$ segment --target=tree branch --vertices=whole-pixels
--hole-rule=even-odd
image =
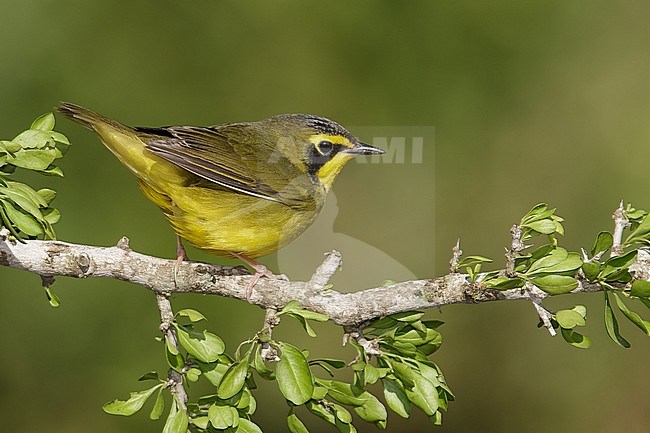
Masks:
[[[126,281],[143,286],[159,294],[186,293],[212,294],[245,300],[247,285],[251,277],[243,267],[230,267],[191,262],[178,264],[176,278],[174,278],[175,261],[148,256],[132,251],[124,241],[113,247],[98,247],[55,241],[32,240],[25,243],[16,243],[0,233],[0,265],[32,272],[47,278],[58,276],[81,278],[107,277]],[[399,312],[438,307],[452,304],[488,302],[498,300],[531,300],[529,291],[521,289],[502,290],[482,289],[470,281],[465,274],[454,273],[433,279],[411,280],[384,287],[371,288],[352,293],[340,293],[334,290],[313,290],[324,286],[340,263],[340,255],[328,254],[325,263],[319,269],[328,269],[307,282],[260,279],[254,288],[251,302],[265,309],[280,309],[292,300],[297,301],[303,308],[328,315],[334,323],[345,326],[354,326],[375,318]],[[640,255],[634,268],[638,275],[650,276],[650,262],[648,254]],[[589,283],[578,275],[579,286],[572,292],[594,292],[603,290],[598,284]],[[537,302],[550,295],[541,291],[535,294]]]
[[[168,295],[156,294],[157,303],[160,312],[161,320],[160,328],[165,338],[172,346],[178,350],[179,346],[176,334],[172,325],[174,321],[174,315]],[[175,370],[170,368],[168,373],[168,377],[166,385],[170,391],[176,398],[181,408],[185,410],[188,399],[188,396],[183,384],[183,379],[181,374]]]

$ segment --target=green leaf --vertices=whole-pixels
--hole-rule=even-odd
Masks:
[[[560,294],[569,293],[579,285],[577,281],[574,277],[559,275],[548,275],[535,278],[531,281],[542,290],[550,294]]]
[[[370,395],[368,392],[347,383],[333,380],[334,381],[329,381],[319,380],[318,383],[324,385],[328,390],[328,395],[333,399],[342,404],[353,406],[361,406],[365,404]]]
[[[180,373],[185,365],[185,360],[183,356],[179,353],[178,349],[174,346],[165,334],[165,355],[169,366]]]
[[[307,320],[312,320],[321,322],[325,322],[330,319],[327,315],[303,309],[297,301],[290,301],[281,311],[276,314],[278,316],[288,313],[292,313],[296,315],[304,317]]]
[[[650,282],[643,280],[635,280],[631,287],[630,295],[640,298],[650,298]]]
[[[49,165],[46,169],[40,170],[41,173],[47,175],[63,177],[64,176],[62,171],[59,167],[54,165]]]
[[[305,426],[297,416],[293,413],[292,413],[288,415],[287,421],[288,427],[290,432],[293,433],[310,433],[309,432]]]
[[[206,363],[215,362],[225,349],[225,345],[221,339],[216,335],[204,330],[200,332],[186,326],[176,325],[177,333],[179,342],[186,351],[200,361]]]
[[[619,332],[618,323],[610,304],[608,293],[607,291],[604,292],[605,300],[605,323],[607,332],[609,336],[615,343],[624,348],[630,348],[630,343],[626,339],[621,336]]]
[[[228,370],[231,364],[212,363],[210,364],[200,364],[203,375],[210,383],[216,387],[218,387],[225,374]]]
[[[636,313],[632,311],[627,307],[616,293],[613,293],[616,302],[618,307],[623,314],[635,325],[643,331],[646,335],[650,336],[650,322],[645,321],[641,316]]]
[[[8,198],[23,211],[28,213],[34,217],[37,221],[41,221],[44,219],[39,207],[40,203],[30,196],[28,192],[22,190],[11,185],[11,188],[0,187],[0,195]],[[38,200],[42,200],[34,190],[33,195],[38,196]]]
[[[517,278],[510,278],[503,276],[498,276],[500,277],[493,278],[485,282],[486,287],[496,289],[503,290],[507,290],[515,288],[523,287],[524,283],[523,279]]]
[[[282,343],[281,348],[281,355],[276,370],[276,376],[280,390],[286,399],[297,405],[302,405],[310,399],[314,390],[314,385],[310,369],[307,361],[301,351],[295,347],[287,343]]]
[[[331,424],[336,424],[336,418],[329,408],[324,405],[329,403],[325,401],[321,403],[313,400],[306,401],[305,407],[311,412],[315,415],[327,422]]]
[[[354,410],[360,418],[369,423],[374,423],[384,421],[387,419],[387,411],[383,404],[373,395],[366,391],[365,391],[363,395],[366,400],[362,406],[355,406]]]
[[[151,412],[150,413],[150,419],[155,420],[159,419],[161,417],[164,410],[164,399],[162,393],[163,388],[160,388],[157,395],[154,405]]]
[[[258,346],[255,350],[253,360],[253,367],[262,378],[268,380],[275,380],[275,372],[269,369],[263,359],[261,355],[261,351],[262,347]]]
[[[621,271],[625,271],[630,268],[628,267],[636,261],[637,251],[633,250],[624,255],[620,256],[616,256],[607,260],[604,264],[603,269],[600,276],[604,279],[609,282],[611,277],[621,272]]]
[[[410,388],[415,386],[415,382],[413,377],[414,373],[412,368],[405,364],[400,362],[390,360],[388,362],[393,371],[394,374],[405,386]]]
[[[404,418],[408,418],[411,410],[411,403],[405,393],[403,386],[399,382],[385,377],[382,381],[384,391],[384,395],[386,402],[391,409],[400,416]]]
[[[601,264],[596,262],[583,262],[582,269],[588,281],[592,282],[596,281],[597,278],[600,273],[601,268]]]
[[[398,322],[390,316],[387,316],[370,323],[369,327],[371,327],[377,329],[388,329],[392,328],[396,326]]]
[[[251,404],[252,396],[251,392],[247,389],[244,389],[240,396],[239,395],[239,400],[235,407],[238,409],[243,409],[247,408]]]
[[[162,431],[162,433],[186,433],[189,423],[189,419],[186,410],[179,410],[178,404],[175,400]]]
[[[548,254],[535,261],[530,267],[527,272],[527,274],[532,274],[542,269],[554,266],[566,260],[568,256],[568,252],[564,248],[558,247],[549,252]]]
[[[406,323],[414,322],[420,320],[424,313],[419,311],[408,311],[394,314],[390,316],[392,318],[400,322],[408,322]]]
[[[413,370],[412,378],[415,386],[411,389],[406,388],[405,392],[408,398],[412,403],[423,411],[427,415],[431,416],[437,411],[439,406],[438,401],[438,393],[434,384],[418,372]]]
[[[382,345],[391,348],[393,352],[397,351],[398,353],[408,357],[413,357],[417,351],[416,346],[412,344],[399,341],[394,341],[390,344],[386,344],[382,343]]]
[[[554,210],[548,211],[548,205],[545,203],[540,203],[536,205],[522,217],[520,225],[524,225],[525,223],[540,219],[545,218],[553,214]]]
[[[250,396],[248,406],[246,409],[246,414],[251,415],[255,413],[257,405],[256,400],[249,391],[245,389],[244,391],[244,395],[249,394]]]
[[[56,308],[60,306],[60,300],[57,295],[53,293],[51,289],[49,287],[45,287],[45,290],[48,301],[52,307]]]
[[[239,418],[239,422],[237,427],[234,433],[263,433],[259,426],[253,422],[245,418]]]
[[[173,355],[178,355],[179,353],[178,349],[175,344],[171,341],[168,335],[165,335],[165,342],[166,348],[169,353]]]
[[[581,305],[576,305],[571,309],[581,315],[582,318],[586,320],[587,310],[585,306]]]
[[[544,273],[559,273],[571,271],[578,269],[583,264],[578,253],[568,253],[564,248],[559,247],[548,255],[534,262],[526,273],[528,275],[532,275]]]
[[[481,263],[489,263],[493,261],[492,259],[482,256],[474,255],[472,256],[468,256],[464,257],[459,261],[458,266],[459,268],[465,266],[470,266]]]
[[[334,403],[330,404],[334,410],[335,414],[336,417],[342,422],[346,424],[348,424],[352,422],[352,416],[350,412],[342,406],[338,404]]]
[[[17,167],[40,171],[46,171],[56,158],[56,152],[51,149],[21,149],[12,156],[8,157],[7,162]]]
[[[534,221],[529,223],[523,224],[523,227],[529,228],[533,230],[542,234],[546,234],[548,235],[553,234],[556,230],[556,224],[553,220],[547,219],[542,219],[544,220]]]
[[[311,326],[308,322],[308,320],[323,322],[327,321],[329,318],[327,315],[306,310],[301,308],[299,303],[296,301],[291,301],[280,311],[275,315],[280,316],[286,314],[298,320],[302,325],[309,336],[316,337],[316,334]]]
[[[376,383],[379,379],[381,375],[381,373],[379,369],[370,364],[366,364],[364,367],[364,371],[365,379],[366,384],[372,384]]]
[[[311,337],[316,337],[317,335],[311,326],[306,319],[302,316],[298,314],[292,313],[294,312],[288,312],[287,315],[296,319],[300,322],[303,327],[308,335]]]
[[[418,369],[422,375],[428,380],[436,387],[440,387],[441,385],[439,378],[439,372],[435,365],[431,366],[426,363],[422,362],[417,362]]]
[[[23,196],[31,201],[38,207],[47,207],[49,203],[53,200],[56,193],[55,191],[47,189],[43,189],[37,192],[32,188],[24,183],[7,181],[6,184],[9,189],[21,194]],[[44,194],[50,199],[48,200],[45,199],[42,194]]]
[[[42,214],[45,221],[51,225],[57,223],[60,219],[61,215],[59,211],[57,209],[51,208],[47,208],[43,210]],[[52,232],[50,237],[54,238],[54,237]]]
[[[567,342],[573,346],[579,348],[583,348],[585,349],[591,347],[591,340],[587,337],[571,329],[561,328],[561,333],[566,342]]]
[[[0,199],[0,204],[4,209],[4,211],[9,219],[17,229],[29,236],[38,236],[44,234],[42,227],[33,216],[16,209],[12,203],[7,200]]]
[[[149,371],[141,376],[138,380],[139,381],[154,380],[159,381],[160,379],[158,373],[155,371]]]
[[[66,136],[60,133],[55,131],[51,131],[50,133],[50,137],[55,141],[64,145],[69,146],[70,146],[70,142]]]
[[[326,387],[322,386],[316,386],[318,385],[314,386],[314,391],[311,398],[318,401],[321,400],[325,399],[326,395],[327,397],[328,390]]]
[[[227,399],[235,395],[244,387],[245,381],[248,371],[248,363],[245,359],[232,365],[225,374],[219,384],[217,392],[218,396],[223,399]]]
[[[164,384],[158,384],[151,388],[143,391],[130,393],[130,398],[125,401],[117,400],[107,403],[103,406],[103,409],[106,413],[114,415],[128,416],[132,415],[141,409],[144,404],[151,395],[164,386]]]
[[[202,372],[199,369],[195,368],[191,368],[187,370],[185,374],[187,379],[191,382],[196,382],[199,378]]]
[[[601,231],[597,236],[592,247],[591,252],[592,257],[602,252],[606,252],[608,250],[613,246],[613,235],[609,232],[605,231]]]
[[[14,153],[22,149],[21,145],[12,141],[5,140],[1,140],[0,143],[0,150],[3,150],[10,153]]]
[[[650,234],[650,218],[646,215],[637,227],[631,232],[623,243],[625,245],[629,245],[635,242],[639,242]]]
[[[190,419],[189,422],[199,428],[203,430],[207,430],[208,429],[209,419],[207,416],[203,416],[199,417],[195,417]]]
[[[223,430],[229,427],[234,426],[238,423],[239,419],[239,415],[236,408],[229,406],[225,406],[214,404],[212,404],[208,411],[208,417],[211,423],[216,429]]]
[[[426,336],[414,329],[411,330],[404,333],[397,334],[395,338],[396,342],[409,343],[415,346],[425,344],[426,342],[425,340]]]
[[[554,315],[557,321],[561,327],[567,329],[571,329],[577,326],[585,326],[586,322],[584,317],[578,312],[574,310],[560,310]]]
[[[29,149],[36,148],[40,149],[44,148],[48,146],[48,144],[53,144],[53,141],[49,133],[45,131],[35,129],[31,129],[22,132],[11,141],[20,145],[22,149]]]
[[[53,113],[47,113],[37,118],[31,125],[29,129],[35,130],[52,131],[55,125],[55,119]]]
[[[176,314],[177,316],[184,317],[188,318],[191,322],[198,322],[202,320],[207,320],[204,315],[197,311],[193,309],[185,309],[178,311]]]

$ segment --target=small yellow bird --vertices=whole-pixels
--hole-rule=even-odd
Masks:
[[[360,142],[339,124],[326,118],[305,114],[282,114],[259,121],[235,123],[203,127],[188,126],[152,127],[130,127],[74,104],[62,103],[55,110],[62,115],[94,131],[113,154],[135,174],[145,195],[161,209],[177,234],[177,257],[179,262],[187,258],[180,238],[184,238],[197,247],[222,256],[234,256],[248,263],[256,272],[247,290],[247,294],[260,276],[276,277],[254,259],[271,253],[288,244],[312,224],[322,207],[327,193],[343,166],[356,155],[383,154],[383,150]]]

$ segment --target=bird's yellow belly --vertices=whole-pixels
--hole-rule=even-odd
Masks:
[[[161,207],[176,232],[195,246],[220,255],[229,255],[229,252],[236,252],[252,258],[256,258],[272,253],[291,242],[307,228],[315,219],[320,209],[306,210],[297,210],[277,202],[223,190],[189,186],[181,187],[169,185],[169,190],[159,197],[156,192],[143,185],[146,194]]]

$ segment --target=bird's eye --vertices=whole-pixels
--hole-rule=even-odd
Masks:
[[[317,145],[316,148],[321,155],[325,156],[329,155],[332,151],[334,146],[332,142],[326,140],[322,140],[324,141],[320,141]]]

